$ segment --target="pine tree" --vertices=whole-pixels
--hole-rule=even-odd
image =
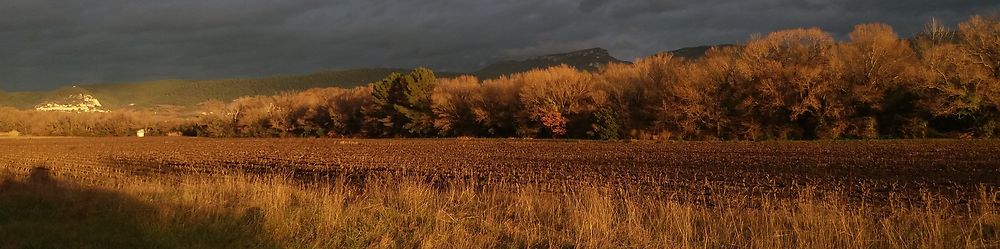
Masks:
[[[431,96],[436,78],[430,69],[418,68],[406,75],[395,73],[390,75],[381,81],[373,84],[372,93],[378,110],[372,114],[377,118],[374,125],[379,129],[382,136],[402,135],[407,136],[424,136],[434,134],[433,117],[431,107]]]

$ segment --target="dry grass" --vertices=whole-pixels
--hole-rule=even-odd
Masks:
[[[0,247],[166,247],[399,248],[567,247],[605,248],[609,247],[714,248],[1000,248],[1000,215],[997,208],[998,190],[983,188],[979,200],[958,204],[928,193],[920,201],[897,199],[886,205],[873,206],[846,201],[835,194],[815,195],[811,188],[800,189],[798,199],[716,195],[702,203],[685,203],[644,196],[624,187],[565,186],[575,191],[556,193],[538,190],[530,185],[498,185],[481,186],[453,180],[446,188],[425,183],[422,179],[371,177],[360,185],[343,181],[302,183],[289,178],[243,174],[135,176],[131,174],[105,175],[97,182],[84,171],[69,168],[35,169],[8,167],[0,190],[0,240],[7,242]],[[124,224],[139,232],[96,235],[92,233]],[[62,219],[70,219],[72,224],[61,227],[50,223]],[[27,216],[41,205],[47,212]],[[62,234],[54,239],[37,233]]]

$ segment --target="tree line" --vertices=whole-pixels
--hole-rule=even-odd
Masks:
[[[172,133],[181,135],[179,128],[188,127],[193,120],[179,118],[172,115],[164,115],[160,113],[148,111],[118,111],[106,113],[85,113],[51,112],[28,110],[20,110],[8,107],[0,107],[0,133],[15,131],[21,135],[44,136],[135,136],[137,129],[145,129],[146,135],[155,136],[163,136]]]
[[[921,138],[930,137],[995,138],[1000,135],[1000,23],[997,16],[974,16],[952,29],[932,20],[921,33],[910,39],[902,39],[886,24],[857,24],[847,40],[837,42],[831,35],[816,28],[783,30],[756,36],[739,46],[712,48],[701,58],[690,60],[663,53],[628,64],[612,64],[596,72],[585,72],[563,65],[484,80],[471,76],[437,79],[431,70],[420,68],[406,74],[393,73],[381,81],[357,88],[321,88],[270,96],[243,97],[230,102],[210,101],[198,105],[199,117],[161,123],[164,130],[177,130],[189,135],[220,137],[452,137],[456,136],[615,139],[738,140]]]

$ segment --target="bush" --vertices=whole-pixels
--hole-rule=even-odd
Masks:
[[[605,107],[594,113],[594,120],[592,136],[598,139],[605,140],[616,140],[621,139],[623,130],[620,124],[620,120],[617,112],[613,109]]]

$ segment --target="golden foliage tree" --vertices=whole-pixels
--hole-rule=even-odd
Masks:
[[[478,129],[480,125],[476,117],[477,112],[485,112],[479,108],[483,101],[481,85],[476,77],[472,76],[460,76],[460,77],[449,79],[439,79],[431,95],[432,107],[435,117],[434,125],[438,130],[440,135],[446,136],[461,135],[476,135]]]
[[[520,94],[524,85],[523,81],[513,79],[507,76],[501,76],[500,78],[491,80],[484,81],[481,90],[482,103],[473,109],[476,121],[480,124],[486,135],[493,136],[528,136],[530,129],[525,129],[529,127],[527,120],[527,115],[524,111],[521,101]]]
[[[591,74],[586,72],[582,72],[566,65],[562,65],[550,68],[535,70],[513,76],[513,80],[522,82],[523,87],[519,94],[524,109],[534,121],[538,122],[543,130],[556,137],[567,135],[571,129],[575,131],[583,130],[585,132],[589,129],[589,125],[579,125],[583,120],[589,120],[589,116],[597,107],[605,103],[606,98]]]
[[[368,86],[361,86],[349,89],[345,89],[337,94],[326,98],[330,105],[327,111],[330,119],[329,136],[355,136],[361,134],[363,125],[363,107],[371,105],[374,101],[371,94],[371,88]]]
[[[662,136],[676,130],[681,137],[695,138],[713,134],[705,129],[711,130],[713,117],[717,116],[717,111],[712,103],[716,101],[713,95],[715,85],[706,79],[708,73],[701,65],[690,63],[674,57],[670,54],[661,54],[638,60],[632,65],[623,64],[610,66],[600,76],[602,80],[602,88],[607,92],[609,103],[614,109],[631,111],[624,115],[628,129],[651,129],[654,134]]]
[[[883,111],[888,108],[898,112],[892,105],[896,103],[887,99],[893,92],[901,88],[913,87],[905,84],[912,84],[916,55],[907,41],[900,39],[890,26],[883,24],[863,24],[855,26],[854,30],[849,34],[850,40],[840,44],[830,54],[830,72],[833,76],[832,81],[835,98],[826,106],[827,114],[833,121],[828,136],[835,138],[842,134],[853,137],[874,138],[878,136],[878,118],[885,115]]]
[[[925,95],[922,101],[931,114],[946,121],[951,127],[947,127],[961,133],[972,134],[977,132],[979,136],[991,137],[1000,132],[1000,126],[997,122],[1000,99],[1000,53],[1000,23],[996,16],[983,17],[975,15],[960,25],[955,42],[933,40],[922,48],[922,70],[924,78],[920,87]]]
[[[815,131],[829,125],[826,117],[829,113],[839,111],[825,108],[832,91],[827,82],[826,69],[829,63],[826,55],[834,45],[834,40],[830,35],[816,28],[776,31],[765,36],[752,38],[740,52],[735,69],[740,78],[738,84],[733,89],[741,101],[736,107],[740,114],[740,125],[738,129],[741,137],[752,139],[774,138],[779,139],[815,137]]]

